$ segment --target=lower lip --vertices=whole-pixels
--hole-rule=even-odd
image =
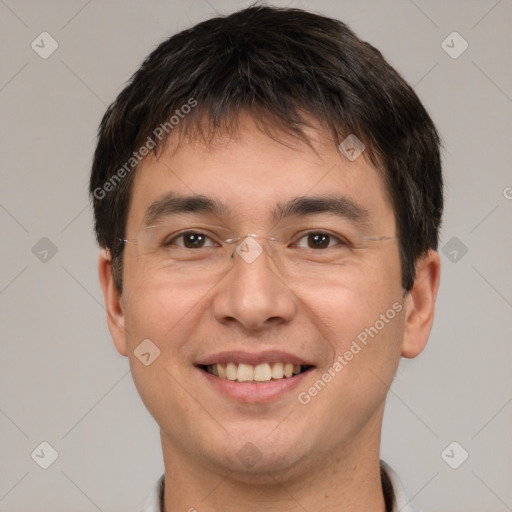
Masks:
[[[235,381],[218,377],[203,370],[198,368],[201,374],[206,378],[208,382],[218,390],[231,398],[244,403],[263,403],[272,401],[291,391],[298,386],[301,382],[313,369],[313,367],[303,372],[292,377],[273,380],[267,382],[255,383],[247,383]]]

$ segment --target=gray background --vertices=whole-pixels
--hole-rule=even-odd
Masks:
[[[1,156],[0,220],[2,237],[0,275],[0,511],[138,511],[163,468],[157,425],[143,407],[131,380],[127,360],[116,352],[109,336],[96,269],[97,249],[92,232],[92,217],[87,195],[87,184],[97,126],[104,111],[146,55],[164,38],[215,13],[230,13],[250,2],[221,0],[157,1],[28,1],[0,0],[1,69],[0,74],[0,134]],[[376,45],[413,86],[428,108],[443,137],[447,200],[442,237],[442,280],[435,326],[427,349],[417,360],[403,361],[389,396],[383,434],[382,457],[398,471],[410,497],[426,511],[483,512],[512,510],[512,314],[512,172],[512,2],[508,0],[452,1],[398,0],[376,1],[312,1],[274,2],[312,9],[345,20],[361,37]],[[56,462],[43,470],[30,455],[45,440],[59,453]],[[43,60],[30,46],[46,30],[60,45],[52,55]],[[456,30],[470,45],[463,54],[453,59],[441,45]],[[453,54],[461,51],[463,42],[451,36],[443,46]],[[457,470],[450,467],[461,462],[464,449],[470,456]],[[456,447],[440,454],[455,440]]]

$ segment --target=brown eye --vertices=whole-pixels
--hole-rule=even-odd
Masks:
[[[335,236],[318,231],[305,234],[297,243],[297,247],[300,247],[310,249],[326,249],[335,245],[338,240]]]
[[[183,235],[184,245],[185,247],[190,248],[200,248],[204,246],[205,241],[206,237],[203,235],[199,233],[187,233]]]
[[[311,231],[311,232],[303,234],[294,245],[295,247],[303,249],[325,249],[337,247],[340,248],[349,245],[345,240],[345,239],[323,231]]]
[[[216,244],[208,236],[203,233],[197,232],[186,232],[179,235],[168,241],[165,245],[170,248],[172,246],[176,246],[188,249],[201,249],[201,248],[214,246]]]
[[[314,249],[323,249],[329,247],[331,240],[331,236],[327,234],[323,233],[310,233],[307,238],[308,247]]]

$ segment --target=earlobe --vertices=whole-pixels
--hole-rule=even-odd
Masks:
[[[414,358],[422,352],[426,345],[433,324],[435,305],[440,279],[440,258],[438,253],[431,249],[427,254],[419,259],[416,265],[416,274],[413,287],[407,296],[405,302],[405,315],[404,334],[402,348],[402,356],[408,358]]]
[[[124,314],[121,294],[115,285],[112,272],[112,263],[110,253],[107,249],[102,249],[99,256],[98,265],[99,280],[102,288],[107,316],[107,323],[115,346],[119,353],[125,356],[127,355],[127,346]]]

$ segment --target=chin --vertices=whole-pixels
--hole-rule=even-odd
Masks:
[[[252,429],[252,434],[246,433],[242,435],[227,436],[223,441],[224,447],[209,454],[210,463],[223,471],[230,474],[230,479],[249,484],[275,484],[276,480],[280,481],[292,479],[296,475],[308,471],[315,456],[321,458],[318,448],[319,443],[309,442],[298,432],[283,431],[280,437],[269,435],[275,425],[271,428],[260,429],[256,434]],[[307,450],[309,445],[317,445],[316,452]],[[220,442],[214,446],[223,446]]]

